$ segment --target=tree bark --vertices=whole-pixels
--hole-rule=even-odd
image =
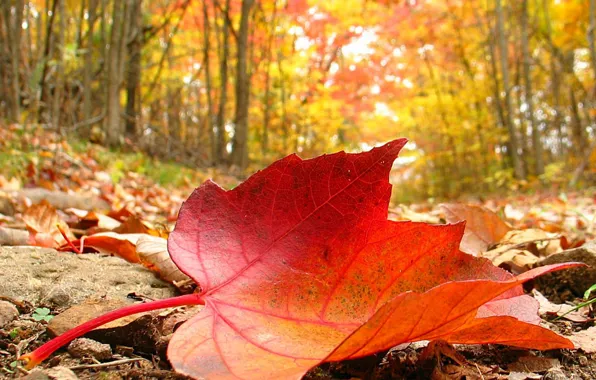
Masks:
[[[113,146],[118,146],[121,142],[122,133],[120,111],[121,113],[120,96],[120,91],[122,79],[122,60],[125,53],[124,45],[124,40],[126,35],[125,31],[126,11],[128,1],[121,1],[115,0],[113,5],[112,20],[112,28],[110,38],[110,44],[107,59],[107,97],[106,102],[107,110],[105,122],[105,131],[108,145]]]
[[[97,19],[97,12],[98,0],[89,0],[88,17],[88,28],[85,55],[85,60],[83,86],[83,118],[85,122],[91,119],[92,109],[92,85],[91,87],[93,68],[93,35],[95,23]]]
[[[210,23],[207,2],[203,1],[203,20],[204,30],[203,34],[204,40],[203,61],[203,65],[205,69],[205,83],[207,106],[207,120],[208,134],[211,146],[210,159],[213,164],[216,156],[216,135],[214,129],[214,115],[212,93],[210,52],[211,48],[210,40],[211,36],[210,29]]]
[[[237,166],[244,171],[248,165],[248,113],[250,89],[250,78],[247,67],[248,36],[249,32],[249,18],[251,9],[255,0],[242,0],[240,26],[238,30],[237,58],[236,73],[237,79],[235,89],[236,100],[235,119],[234,117],[235,131],[232,146],[232,164]]]
[[[526,176],[519,154],[519,141],[514,123],[512,114],[513,112],[508,63],[508,50],[507,37],[505,33],[504,22],[504,11],[500,0],[496,0],[497,26],[497,30],[499,42],[500,57],[505,97],[505,119],[509,134],[509,145],[512,151],[511,157],[515,176],[518,179],[524,179]]]
[[[276,2],[274,2],[272,14],[270,22],[270,27],[266,50],[266,60],[265,85],[264,103],[263,108],[264,108],[263,121],[263,127],[261,141],[261,148],[263,157],[267,156],[269,149],[269,129],[271,109],[270,101],[271,93],[270,82],[271,74],[273,41],[275,37],[276,29],[276,21],[277,11]]]
[[[49,64],[52,53],[52,39],[54,22],[58,4],[61,0],[54,0],[52,4],[52,9],[51,14],[46,23],[46,36],[43,55],[41,59],[43,59],[43,67],[39,85],[40,91],[40,95],[39,99],[40,103],[39,109],[38,120],[41,124],[43,121],[43,114],[47,107],[47,91],[46,80]]]
[[[226,154],[225,145],[226,145],[225,116],[225,111],[227,100],[228,70],[229,42],[230,19],[227,15],[230,9],[230,0],[226,0],[224,12],[224,19],[222,31],[221,53],[220,60],[220,93],[216,125],[215,164],[220,164],[224,162]]]
[[[283,154],[288,154],[289,128],[287,121],[287,101],[285,73],[283,67],[282,57],[282,53],[280,50],[277,55],[277,61],[278,71],[280,79],[280,89],[281,111],[281,124],[282,132]]]
[[[126,112],[126,123],[125,132],[127,136],[132,137],[136,136],[137,130],[138,117],[137,110],[137,97],[141,76],[141,55],[143,43],[142,8],[142,0],[133,0],[130,15],[129,28],[130,26],[130,38],[127,45],[128,49],[129,63],[127,73],[126,89],[127,95]]]
[[[534,107],[531,77],[531,61],[529,45],[528,18],[528,0],[522,0],[521,29],[522,38],[523,72],[525,92],[525,102],[527,106],[527,112],[526,114],[529,126],[531,130],[534,159],[534,174],[538,176],[544,173],[544,167],[542,143],[538,124],[534,112]]]
[[[594,78],[596,81],[596,43],[595,39],[596,31],[596,0],[590,0],[589,11],[589,27],[587,35],[589,46],[591,60],[591,64],[593,72]],[[596,84],[592,95],[596,96]]]
[[[11,122],[19,122],[20,118],[20,77],[19,72],[21,53],[21,46],[22,28],[24,4],[23,0],[16,0],[14,6],[15,12],[12,24],[10,21],[13,17],[10,17],[10,2],[7,1],[4,5],[8,11],[5,18],[8,40],[10,44],[11,57],[11,92]]]
[[[64,59],[65,37],[65,31],[66,25],[65,21],[66,17],[64,0],[59,3],[59,23],[57,47],[56,52],[57,52],[56,67],[56,77],[54,91],[52,98],[52,116],[51,118],[53,127],[60,131],[62,127],[61,122],[61,105],[65,81],[64,78]]]
[[[560,65],[557,64],[557,55],[559,54],[556,47],[552,41],[552,24],[549,11],[549,0],[543,0],[543,10],[546,29],[546,38],[548,42],[551,55],[550,56],[550,66],[551,82],[553,101],[553,108],[555,112],[554,121],[554,125],[557,136],[557,154],[561,156],[565,151],[563,140],[562,126],[564,121],[563,117],[563,113],[561,105],[561,80]]]

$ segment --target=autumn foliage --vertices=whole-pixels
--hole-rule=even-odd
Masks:
[[[103,323],[136,312],[180,305],[203,304],[205,309],[177,329],[168,347],[168,357],[176,370],[196,378],[298,378],[318,363],[362,357],[406,342],[439,339],[454,343],[499,343],[534,349],[573,348],[571,341],[537,325],[537,307],[521,289],[521,283],[544,273],[577,265],[565,264],[537,268],[516,277],[492,265],[488,260],[465,254],[459,248],[465,224],[441,225],[386,220],[391,188],[388,178],[394,161],[406,141],[401,138],[361,154],[336,153],[307,160],[291,155],[258,172],[233,190],[227,191],[210,181],[197,188],[182,207],[177,224],[168,241],[170,255],[178,267],[200,285],[200,293],[128,307],[108,314],[68,332],[23,358],[35,364],[72,339]]]

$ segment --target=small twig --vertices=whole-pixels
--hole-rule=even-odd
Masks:
[[[486,380],[485,379],[482,372],[481,371],[477,363],[473,363],[475,366],[478,372],[479,373],[482,380]]]
[[[0,300],[6,301],[11,303],[18,307],[16,308],[26,309],[27,307],[28,306],[24,303],[26,302],[19,301],[10,297],[2,295],[0,295]]]
[[[103,368],[136,362],[143,360],[147,360],[143,358],[130,358],[128,359],[123,359],[110,362],[94,364],[82,365],[80,365],[68,367],[68,369],[73,370],[81,370],[86,369]]]

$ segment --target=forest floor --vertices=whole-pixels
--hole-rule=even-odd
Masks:
[[[134,301],[166,297],[194,291],[193,283],[163,277],[159,279],[146,267],[110,256],[126,257],[125,244],[98,249],[105,254],[76,255],[46,243],[61,240],[54,227],[61,222],[73,239],[108,231],[121,235],[117,239],[126,240],[122,235],[140,232],[164,238],[175,221],[181,204],[195,187],[210,177],[225,188],[232,188],[240,182],[238,178],[220,171],[195,171],[171,164],[157,162],[140,153],[120,154],[101,147],[67,142],[56,135],[41,130],[26,131],[14,126],[0,129],[0,271],[0,378],[59,379],[186,379],[172,370],[165,355],[168,339],[177,326],[198,311],[197,307],[147,313],[88,333],[89,341],[80,341],[60,351],[40,366],[41,370],[26,371],[16,358],[93,315]],[[542,324],[572,339],[579,349],[542,352],[495,345],[474,346],[419,342],[357,360],[324,364],[310,371],[305,378],[312,379],[461,379],[596,379],[596,333],[594,307],[584,307],[560,319],[554,319],[583,301],[583,291],[595,282],[593,270],[534,282],[527,287],[541,303]],[[565,193],[544,191],[529,195],[487,198],[475,203],[495,212],[491,217],[482,216],[484,230],[475,233],[494,234],[500,218],[508,224],[507,235],[489,243],[482,254],[494,263],[517,274],[555,257],[578,254],[596,264],[596,248],[577,248],[589,245],[596,236],[596,189]],[[434,204],[422,203],[411,205],[392,205],[389,214],[390,219],[440,223],[452,220],[449,210]]]

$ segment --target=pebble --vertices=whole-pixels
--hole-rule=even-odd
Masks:
[[[35,369],[31,371],[28,375],[22,378],[24,380],[79,380],[78,376],[71,370],[65,367],[58,366],[48,369]]]
[[[110,345],[101,343],[87,338],[78,338],[70,343],[67,349],[70,355],[77,358],[86,357],[92,357],[99,361],[104,360],[109,360],[112,356],[112,351]]]
[[[0,329],[2,329],[11,322],[16,319],[20,315],[17,309],[12,303],[5,301],[0,301]]]

